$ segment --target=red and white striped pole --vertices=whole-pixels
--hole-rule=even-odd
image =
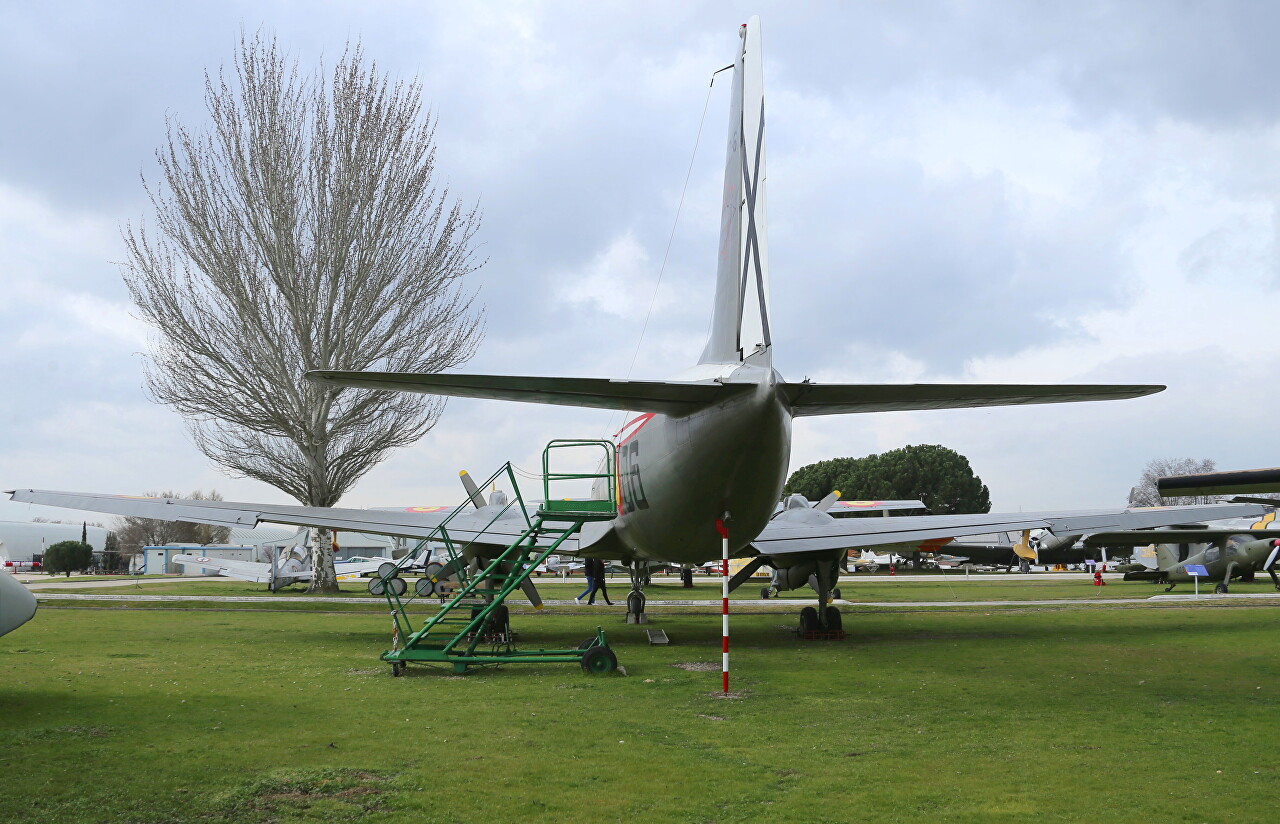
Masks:
[[[722,519],[717,519],[715,523],[722,540],[722,683],[723,693],[727,694],[729,690],[729,534]]]

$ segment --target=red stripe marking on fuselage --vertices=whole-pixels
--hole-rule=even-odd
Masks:
[[[628,442],[637,435],[640,430],[654,417],[656,413],[645,413],[635,418],[628,422],[615,434],[615,438],[618,438],[627,432],[626,436],[617,441],[617,446],[621,446]]]

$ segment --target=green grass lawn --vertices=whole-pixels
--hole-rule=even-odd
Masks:
[[[376,615],[56,609],[45,606],[30,624],[0,639],[0,822],[403,822],[574,821],[774,822],[1271,821],[1280,770],[1274,756],[1274,719],[1280,700],[1276,646],[1280,609],[1266,607],[865,614],[847,617],[845,642],[801,642],[790,632],[791,616],[759,614],[734,618],[734,699],[718,698],[719,622],[714,616],[654,615],[674,644],[653,648],[616,614],[520,615],[514,622],[525,647],[573,646],[602,622],[628,674],[590,677],[569,665],[511,666],[458,677],[419,668],[396,680],[376,657],[388,644],[388,619]],[[676,668],[687,663],[708,664],[711,672]]]

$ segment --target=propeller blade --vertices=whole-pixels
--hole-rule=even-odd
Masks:
[[[527,578],[520,583],[520,588],[528,598],[534,607],[539,610],[543,608],[543,602],[537,589],[532,580]]]
[[[1021,539],[1013,548],[1014,553],[1020,558],[1036,563],[1038,562],[1038,554],[1030,545],[1030,530],[1022,530]]]
[[[479,509],[486,505],[485,499],[474,481],[466,470],[462,470],[459,474],[460,479],[471,501],[476,508]]]
[[[834,490],[813,506],[814,510],[821,512],[826,512],[841,498],[841,494],[839,490]]]

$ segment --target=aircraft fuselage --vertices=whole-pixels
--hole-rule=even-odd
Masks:
[[[617,437],[617,519],[613,522],[616,534],[629,554],[644,560],[697,564],[721,557],[722,545],[714,522],[727,512],[731,554],[736,554],[763,530],[782,492],[790,456],[791,414],[776,388],[780,378],[769,366],[737,365],[722,379],[727,383],[753,384],[753,390],[686,416],[646,414],[630,418]]]

